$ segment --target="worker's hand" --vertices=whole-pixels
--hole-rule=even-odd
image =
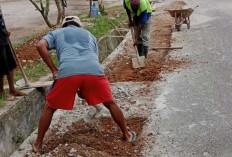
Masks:
[[[128,26],[131,27],[135,26],[134,25],[134,22],[131,20],[129,20]]]
[[[56,70],[52,72],[53,78],[53,80],[56,80],[57,75],[58,71],[59,70]]]
[[[9,38],[11,33],[7,30],[6,32],[7,34],[8,39]]]
[[[134,41],[134,46],[136,46],[137,48],[138,44],[138,38],[135,38]]]

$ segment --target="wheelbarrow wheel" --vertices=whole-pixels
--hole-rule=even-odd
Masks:
[[[176,26],[177,31],[180,31],[180,26]]]
[[[188,16],[187,23],[187,28],[190,29],[190,20]]]
[[[178,17],[176,19],[175,29],[176,27],[177,31],[180,31],[181,23],[180,25],[181,19],[182,18]]]

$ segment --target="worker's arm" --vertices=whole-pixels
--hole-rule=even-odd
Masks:
[[[49,46],[47,41],[45,39],[41,39],[36,46],[37,49],[44,62],[45,62],[50,69],[53,75],[53,79],[55,80],[56,79],[56,75],[58,70],[56,66],[54,64],[51,58],[51,56],[48,50]]]
[[[148,21],[151,15],[151,13],[147,13],[147,10],[144,11],[140,14],[139,19],[138,32],[137,32],[135,37],[134,44],[136,47],[138,45],[138,41],[141,34],[142,30],[144,26]]]
[[[11,33],[6,29],[7,37],[9,38]]]
[[[138,27],[138,31],[135,37],[134,42],[134,46],[138,46],[138,41],[141,34],[142,30],[144,24],[139,24]]]
[[[130,9],[126,9],[127,14],[129,22],[128,24],[130,28],[131,27],[134,25],[134,24],[132,20],[131,13],[129,10]]]
[[[134,25],[132,19],[130,10],[126,7],[125,1],[123,1],[123,5],[126,10],[127,16],[128,16],[129,24],[128,22],[129,27],[133,26]]]

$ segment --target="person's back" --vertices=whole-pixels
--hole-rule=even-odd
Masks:
[[[92,75],[100,76],[104,75],[103,69],[100,63],[99,64],[98,52],[97,41],[96,39],[91,33],[84,29],[73,25],[69,25],[71,26],[61,28],[49,33],[48,35],[43,38],[48,41],[49,45],[49,49],[56,49],[57,55],[59,62],[59,69],[57,78],[61,78],[76,75],[87,75],[85,74]]]

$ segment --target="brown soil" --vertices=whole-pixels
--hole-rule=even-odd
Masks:
[[[15,48],[15,51],[18,57],[21,62],[22,65],[24,66],[29,64],[33,61],[39,60],[41,57],[39,55],[38,51],[36,49],[36,45],[41,38],[42,37],[46,34],[44,33],[40,33],[42,34],[38,34],[37,37],[32,39],[28,41],[22,45]]]
[[[142,129],[146,118],[134,118],[126,119],[126,121],[131,130],[135,130],[138,135],[137,141],[135,146],[122,141],[121,133],[111,118],[104,118],[93,125],[87,124],[82,121],[76,122],[68,128],[66,133],[62,134],[57,129],[49,130],[49,131],[45,139],[46,151],[45,149],[46,155],[50,154],[52,156],[76,156],[80,155],[86,157],[91,157],[129,156],[141,156],[140,152],[144,146],[143,139],[141,136]],[[123,55],[119,56],[118,57],[117,61],[113,62],[110,66],[105,68],[105,72],[111,83],[112,82],[120,82],[131,81],[135,82],[144,81],[153,81],[161,79],[159,75],[161,71],[169,72],[181,67],[189,65],[191,62],[184,59],[165,59],[165,58],[169,51],[161,50],[149,50],[147,67],[138,69],[133,69],[132,66],[131,58],[135,56],[132,44],[132,39],[126,43]],[[165,13],[152,16],[153,23],[152,25],[151,44],[150,48],[155,47],[169,47],[170,45],[172,29],[171,28],[174,23],[174,19],[170,16],[168,12],[163,12]],[[26,60],[40,59],[34,45],[37,43],[40,37],[37,38],[31,40],[22,46],[16,49],[21,59]],[[175,8],[181,7],[185,3],[181,2],[174,2],[168,7]],[[114,97],[117,99],[123,99],[122,95]],[[143,93],[150,92],[145,88],[141,92]],[[131,100],[131,105],[132,105],[138,102]],[[115,16],[114,13],[110,12],[110,16]],[[36,154],[32,154],[29,156],[40,156]],[[167,8],[158,8],[158,10],[163,10]],[[125,99],[129,97],[128,95],[124,95]],[[142,93],[138,94],[139,97]]]
[[[145,81],[152,81],[159,80],[160,78],[159,74],[162,70],[164,65],[173,68],[178,65],[179,68],[182,65],[183,61],[175,61],[175,63],[168,60],[164,63],[165,57],[169,52],[165,50],[159,50],[155,51],[153,50],[149,50],[148,57],[148,64],[145,68],[133,69],[132,66],[132,62],[131,58],[135,57],[135,51],[132,45],[132,41],[128,41],[125,46],[123,55],[119,56],[117,61],[113,63],[108,67],[105,70],[106,75],[111,82],[123,82],[132,81],[136,82]],[[170,16],[168,12],[163,13],[165,14],[156,15],[152,16],[152,22],[153,20],[152,28],[150,44],[150,48],[157,47],[170,47],[171,35],[172,30],[171,28],[174,23],[174,19]],[[172,2],[168,8],[181,8],[185,3],[181,1],[179,2]],[[158,8],[158,10],[163,9],[167,9],[165,8]],[[164,68],[164,70],[166,69],[168,68]]]
[[[142,146],[143,140],[140,136],[145,120],[144,118],[136,118],[126,119],[128,126],[137,133],[137,140],[136,145],[131,145],[133,144],[123,141],[122,139],[120,130],[112,120],[111,118],[103,118],[96,123],[98,124],[91,125],[82,121],[78,121],[68,128],[66,129],[68,130],[65,134],[61,135],[57,129],[49,130],[44,143],[46,146],[45,155],[48,153],[55,157],[58,156],[75,156],[80,155],[84,157],[100,157],[121,156],[130,156],[132,157],[139,156]],[[75,149],[77,152],[70,152],[71,149]],[[38,156],[35,154],[31,156]]]

